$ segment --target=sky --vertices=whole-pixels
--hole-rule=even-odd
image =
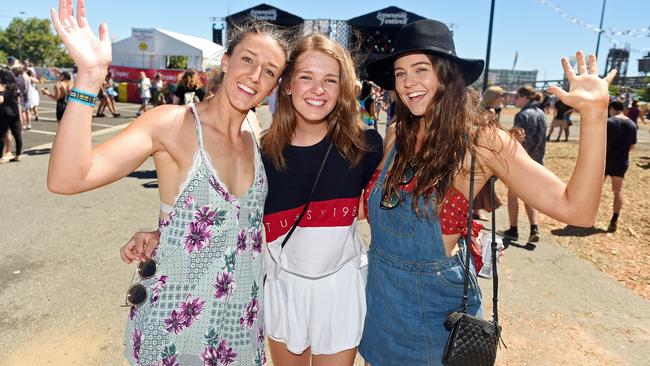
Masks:
[[[562,79],[561,57],[574,55],[576,50],[595,53],[598,33],[593,29],[599,26],[603,1],[606,1],[603,29],[612,29],[601,36],[599,51],[599,67],[604,70],[607,53],[610,48],[628,44],[631,52],[627,76],[637,76],[638,60],[650,52],[650,0],[495,0],[495,7],[490,64],[490,69],[511,69],[522,70],[538,70],[538,80]],[[439,20],[452,27],[457,54],[462,57],[484,59],[486,55],[491,0],[379,0],[369,1],[327,0],[323,1],[257,0],[224,1],[194,0],[188,3],[166,0],[111,0],[88,0],[86,4],[91,25],[96,30],[100,22],[106,22],[113,40],[121,40],[130,36],[132,28],[160,28],[180,33],[211,39],[212,17],[220,18],[255,6],[263,2],[306,19],[329,19],[346,20],[391,6],[396,6],[424,17]],[[0,28],[4,29],[14,17],[26,17],[49,18],[49,8],[59,6],[56,0],[29,0],[25,1],[4,1],[0,13]]]

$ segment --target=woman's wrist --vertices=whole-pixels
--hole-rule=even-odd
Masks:
[[[89,70],[79,71],[76,76],[74,83],[75,88],[89,93],[96,94],[101,88],[103,84],[106,73],[106,69],[102,70]]]

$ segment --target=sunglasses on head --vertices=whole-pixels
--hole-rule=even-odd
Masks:
[[[380,203],[380,208],[387,210],[393,209],[399,205],[402,200],[399,190],[393,192],[389,196],[384,195]],[[406,169],[399,183],[400,186],[404,185],[408,185],[413,180],[414,176],[414,172],[413,168],[410,163],[407,163]]]
[[[137,306],[142,304],[146,301],[148,294],[146,287],[140,283],[133,284],[133,280],[135,277],[135,272],[131,281],[132,284],[127,291],[125,302],[124,306]],[[137,273],[141,280],[148,279],[154,276],[157,270],[157,264],[152,258],[139,263],[137,269]]]

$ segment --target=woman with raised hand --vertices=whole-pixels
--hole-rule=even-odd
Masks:
[[[59,194],[74,194],[103,186],[120,179],[139,167],[149,156],[153,156],[158,176],[161,207],[160,243],[150,259],[136,247],[123,248],[121,253],[125,261],[143,260],[139,270],[141,284],[132,286],[128,294],[132,305],[125,336],[125,354],[130,364],[155,364],[178,365],[222,364],[261,365],[265,361],[261,313],[263,308],[261,248],[252,245],[242,251],[238,247],[238,238],[243,235],[262,239],[263,206],[267,190],[267,181],[255,136],[240,130],[247,112],[271,92],[284,68],[288,52],[273,28],[257,23],[235,35],[221,63],[224,77],[222,86],[211,100],[185,106],[166,105],[151,110],[136,119],[121,133],[96,147],[91,146],[91,121],[95,98],[111,60],[111,46],[107,25],[100,25],[98,39],[89,27],[83,0],[79,0],[75,17],[71,1],[60,0],[58,12],[52,8],[51,15],[55,28],[78,67],[77,79],[53,144],[48,173],[48,189]]]
[[[497,176],[524,201],[549,216],[572,225],[592,226],[598,209],[604,171],[608,86],[616,72],[599,79],[595,55],[589,56],[588,64],[582,52],[577,53],[578,74],[574,73],[565,57],[561,62],[571,87],[568,92],[552,86],[548,91],[581,113],[580,145],[575,169],[567,184],[529,157],[521,145],[467,97],[466,87],[474,82],[483,72],[483,60],[464,59],[457,56],[451,33],[444,23],[432,20],[419,20],[403,26],[397,35],[394,53],[368,64],[368,77],[382,88],[398,92],[395,123],[387,132],[384,157],[369,187],[368,215],[372,234],[366,295],[368,309],[363,336],[359,351],[368,363],[374,365],[439,365],[449,333],[443,324],[448,315],[458,309],[463,297],[465,245],[460,235],[467,232],[468,198],[473,155],[475,159],[475,193],[493,176]],[[475,316],[481,313],[482,300],[475,273],[471,271],[467,312]]]

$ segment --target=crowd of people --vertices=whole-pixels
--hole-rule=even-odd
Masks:
[[[476,251],[479,223],[468,224],[468,217],[497,208],[487,203],[485,185],[492,176],[507,184],[510,228],[502,234],[517,240],[518,199],[524,201],[530,224],[529,242],[539,241],[536,211],[575,226],[593,226],[605,175],[610,176],[619,194],[631,146],[636,142],[636,129],[607,91],[615,72],[599,78],[595,56],[576,52],[577,74],[565,57],[561,62],[570,88],[550,87],[547,92],[564,124],[555,124],[568,140],[567,111],[580,112],[580,146],[573,174],[566,184],[543,166],[548,123],[543,94],[526,85],[517,89],[515,103],[520,110],[510,131],[499,125],[504,90],[493,85],[481,95],[469,87],[483,73],[484,61],[457,56],[449,28],[436,20],[419,20],[401,27],[389,54],[367,64],[367,80],[360,82],[350,53],[333,40],[316,33],[289,40],[278,28],[256,20],[234,33],[221,64],[221,73],[202,86],[195,71],[185,71],[174,87],[141,73],[138,88],[141,105],[130,127],[96,147],[92,147],[91,118],[103,116],[106,109],[117,118],[115,82],[107,70],[112,56],[105,24],[96,35],[89,29],[82,0],[76,14],[67,1],[51,14],[54,27],[80,71],[74,82],[63,72],[53,91],[42,92],[57,102],[58,132],[51,151],[47,185],[52,192],[69,195],[100,188],[128,175],[152,156],[158,176],[160,208],[157,231],[136,233],[119,251],[124,263],[138,262],[139,280],[126,291],[129,308],[123,352],[130,364],[197,365],[264,365],[266,340],[275,365],[352,365],[358,351],[369,365],[439,365],[449,335],[444,319],[467,297],[467,313],[482,318],[484,307],[473,261],[469,287],[464,289],[465,259]],[[13,73],[0,69],[0,128],[1,137],[10,129],[20,157],[20,133],[34,109],[19,97],[24,94]],[[254,109],[268,96],[273,94],[271,127],[261,133],[255,126]],[[358,230],[359,220],[368,220],[371,230],[371,247],[367,252]],[[385,138],[377,130],[381,111],[387,113]],[[615,194],[613,230],[622,204]],[[570,108],[560,113],[559,102]]]

